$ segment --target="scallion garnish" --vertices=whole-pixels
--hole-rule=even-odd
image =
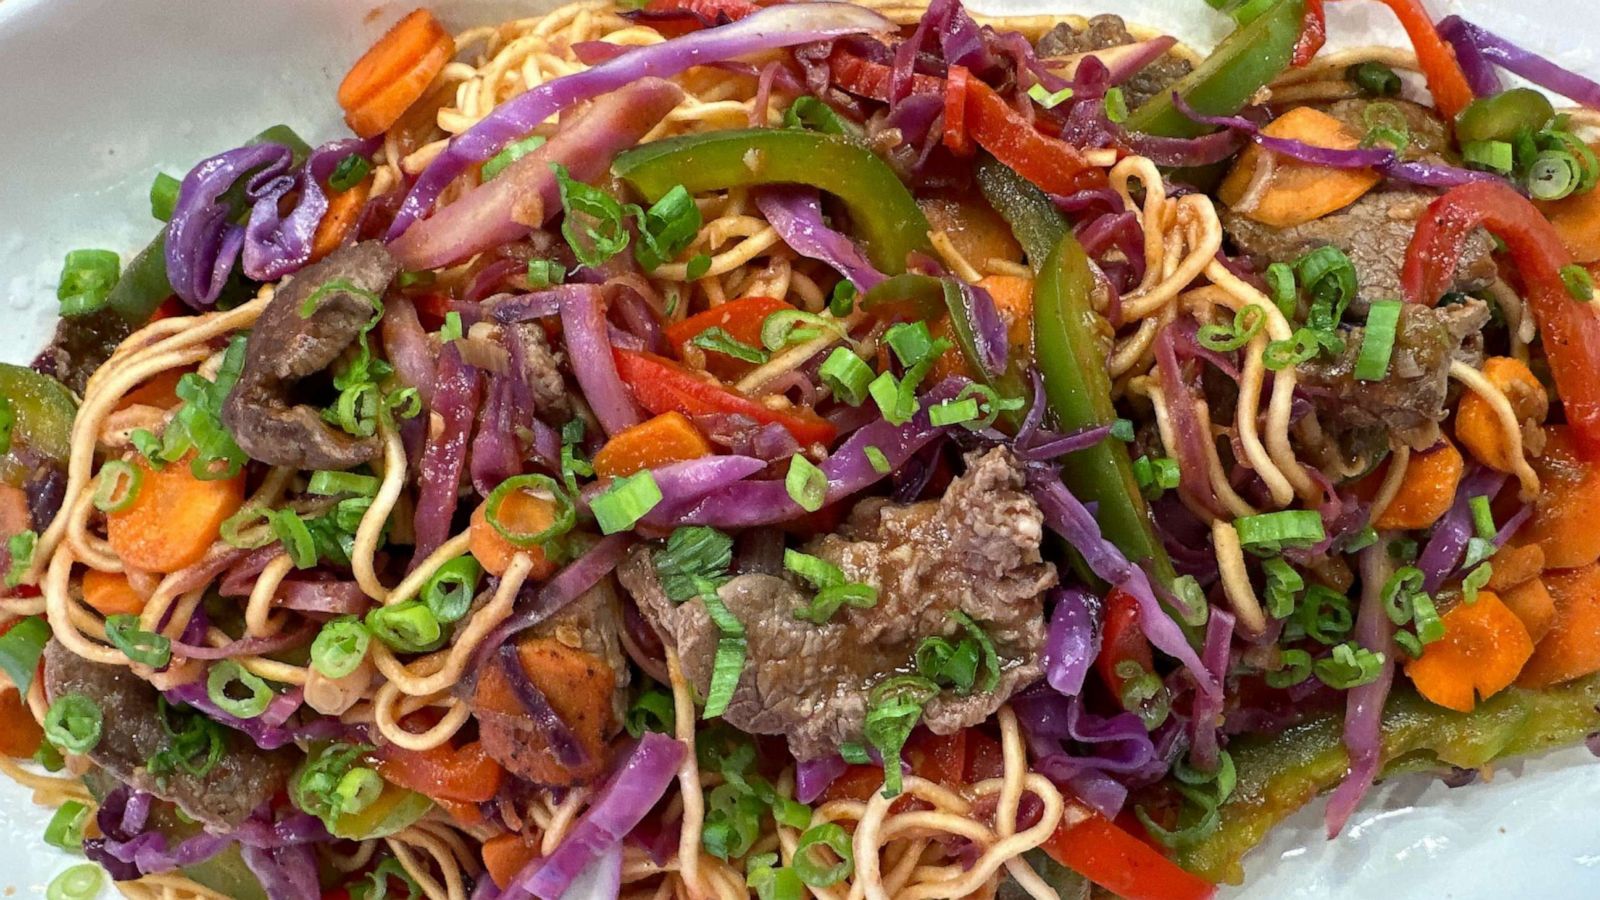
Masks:
[[[799,879],[807,885],[816,888],[826,888],[840,883],[853,874],[855,862],[851,836],[842,826],[833,822],[826,822],[808,828],[800,837],[793,855],[793,868]],[[819,862],[814,849],[826,848],[838,861],[830,863]]]
[[[372,166],[369,160],[357,153],[352,153],[340,159],[328,179],[328,185],[333,191],[342,193],[350,190],[365,180],[372,170]]]
[[[336,496],[346,494],[369,497],[375,496],[380,486],[380,481],[377,477],[348,472],[330,471],[315,471],[309,480],[307,488],[308,493],[321,496]]]
[[[826,475],[817,467],[802,455],[797,453],[790,458],[790,464],[785,480],[785,487],[789,497],[806,512],[814,512],[822,508],[827,499],[828,483]]]
[[[120,277],[120,257],[109,250],[82,249],[71,251],[66,255],[57,290],[57,296],[60,303],[60,314],[65,317],[84,315],[102,307]]]
[[[1329,657],[1317,660],[1313,667],[1313,672],[1319,680],[1338,690],[1346,690],[1373,682],[1380,676],[1385,658],[1382,653],[1376,653],[1349,642],[1334,646]]]
[[[1396,340],[1403,304],[1396,300],[1379,300],[1371,303],[1357,360],[1354,369],[1355,379],[1363,381],[1380,381],[1386,377]]]
[[[770,356],[769,352],[736,339],[722,327],[710,327],[690,339],[689,344],[707,351],[716,352],[747,363],[760,364],[767,362]]]
[[[166,636],[139,628],[139,616],[131,614],[117,614],[107,617],[104,626],[107,640],[130,660],[154,669],[162,669],[171,659],[171,641]]]
[[[577,259],[585,266],[595,269],[628,247],[630,240],[627,208],[604,191],[571,178],[565,166],[553,163],[550,168],[555,172],[563,209],[562,233]]]
[[[442,642],[444,638],[441,624],[424,602],[415,599],[373,609],[366,615],[365,624],[369,631],[382,642],[396,651],[404,653],[420,653],[436,649]]]
[[[545,144],[548,140],[542,135],[530,135],[508,145],[501,151],[484,163],[481,172],[481,181],[486,182],[494,178],[507,167],[529,153]]]
[[[713,664],[713,669],[702,718],[709,719],[723,715],[737,687],[746,658],[747,644],[743,625],[726,606],[714,591],[700,595],[710,620],[718,627],[720,633]]]
[[[356,670],[365,658],[370,645],[371,633],[358,617],[352,616],[342,616],[324,624],[313,641],[310,651],[311,665],[326,678],[333,679],[343,678]]]
[[[468,554],[449,561],[440,566],[430,578],[421,593],[422,601],[441,623],[448,624],[458,621],[465,616],[476,594],[484,570],[475,558]]]
[[[874,377],[873,370],[848,347],[835,347],[819,369],[819,376],[823,383],[830,388],[837,399],[851,406],[858,406],[868,397],[868,386]]]
[[[1054,92],[1050,91],[1041,84],[1035,83],[1027,90],[1027,95],[1045,109],[1052,109],[1074,96],[1074,90],[1070,87],[1066,87]]]
[[[213,665],[206,676],[207,697],[222,711],[241,719],[253,719],[265,712],[275,695],[271,686],[263,679],[246,669],[235,660],[225,659]]]
[[[507,479],[495,488],[485,500],[485,518],[498,534],[516,547],[523,549],[544,545],[568,533],[576,523],[576,509],[571,498],[553,478],[539,474],[526,474]],[[513,494],[526,494],[536,502],[549,502],[553,507],[549,525],[535,532],[525,532],[506,522],[501,514],[504,504]]]
[[[1303,547],[1312,545],[1324,539],[1325,531],[1320,514],[1314,510],[1284,510],[1237,518],[1234,523],[1242,547],[1258,553],[1274,553],[1286,547]]]
[[[93,499],[94,506],[102,512],[115,513],[128,509],[138,497],[143,479],[143,470],[123,460],[108,460],[101,466]]]
[[[630,529],[661,502],[663,496],[650,470],[644,469],[632,475],[615,478],[607,489],[591,500],[591,510],[603,534],[613,534]]]
[[[59,848],[71,851],[78,851],[82,849],[85,827],[90,817],[90,808],[83,803],[73,800],[66,800],[54,813],[44,831],[43,838],[46,843]]]
[[[694,241],[702,224],[702,216],[690,193],[681,185],[676,185],[640,215],[639,242],[635,251],[636,259],[647,273],[678,257]]]
[[[1559,271],[1560,277],[1569,295],[1575,300],[1588,303],[1594,299],[1594,286],[1593,279],[1589,271],[1579,264],[1569,264],[1561,267]]]
[[[1247,344],[1259,334],[1264,326],[1266,316],[1264,310],[1256,304],[1249,304],[1235,311],[1231,325],[1208,324],[1201,327],[1197,332],[1196,339],[1204,348],[1220,352],[1228,352],[1236,350]]]
[[[38,668],[43,649],[52,633],[49,625],[40,616],[28,616],[16,621],[6,633],[0,636],[0,671],[4,671],[10,682],[23,697],[28,693]]]
[[[870,693],[864,728],[865,739],[881,754],[884,770],[883,796],[890,798],[898,795],[902,790],[901,752],[908,737],[922,716],[924,705],[940,692],[935,682],[921,676],[902,675],[890,677],[873,688]]]
[[[563,283],[566,276],[565,269],[558,263],[552,260],[534,259],[527,262],[526,279],[530,290],[537,290]]]
[[[64,752],[76,754],[88,753],[98,745],[102,734],[103,714],[98,704],[91,698],[81,693],[69,693],[56,699],[49,707],[42,726],[45,738]]]
[[[862,452],[875,472],[881,475],[888,474],[892,471],[892,467],[882,450],[872,445],[867,445]]]

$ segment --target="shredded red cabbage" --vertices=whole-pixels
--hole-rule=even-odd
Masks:
[[[312,622],[306,621],[294,627],[286,628],[276,635],[269,636],[241,638],[219,647],[194,643],[187,640],[171,641],[171,648],[173,657],[197,660],[219,660],[245,655],[266,655],[306,646],[314,639],[318,627]],[[187,633],[182,637],[189,638]]]
[[[1432,534],[1418,557],[1416,565],[1424,574],[1424,590],[1430,593],[1437,592],[1457,569],[1474,528],[1470,506],[1471,498],[1478,496],[1494,497],[1505,483],[1507,474],[1476,466],[1460,483],[1452,506],[1436,524]]]
[[[299,844],[264,849],[243,844],[240,849],[245,864],[260,882],[270,900],[320,900],[322,895],[315,853],[309,845]]]
[[[1349,772],[1331,794],[1325,812],[1326,832],[1330,839],[1337,836],[1374,782],[1381,763],[1381,730],[1383,709],[1393,681],[1397,648],[1393,640],[1394,626],[1384,608],[1382,589],[1392,569],[1386,544],[1379,542],[1361,552],[1360,563],[1362,586],[1361,602],[1356,614],[1354,637],[1363,648],[1384,655],[1380,673],[1375,680],[1348,690],[1344,726],[1344,743],[1350,757]]]
[[[1458,16],[1451,16],[1440,22],[1440,30],[1458,51],[1464,46],[1475,48],[1476,54],[1468,52],[1468,58],[1477,57],[1493,63],[1537,85],[1592,109],[1600,109],[1600,84],[1584,76],[1558,65],[1547,58],[1521,47]],[[1488,86],[1480,75],[1480,83],[1473,83],[1474,92],[1478,92],[1480,86]]]
[[[1223,721],[1224,695],[1220,692],[1214,695],[1197,693],[1191,708],[1191,739],[1190,758],[1196,767],[1206,771],[1215,771],[1219,761],[1218,733]],[[1201,659],[1213,677],[1220,683],[1225,683],[1230,661],[1230,646],[1235,624],[1233,613],[1213,606],[1209,613]]]
[[[814,189],[793,185],[764,188],[756,194],[756,203],[765,218],[787,245],[801,256],[822,261],[838,271],[863,293],[885,280],[886,276],[874,268],[852,241],[841,233],[830,228],[823,222],[819,193]]]
[[[1046,680],[1053,689],[1064,696],[1076,696],[1082,689],[1089,671],[1100,650],[1099,620],[1101,612],[1096,601],[1087,591],[1075,587],[1053,590],[1050,598],[1053,608],[1042,658]]]
[[[433,434],[430,430],[419,467],[418,490],[414,521],[415,546],[414,561],[420,562],[446,541],[457,505],[461,474],[465,465],[469,436],[478,409],[481,379],[477,369],[464,363],[458,348],[451,343],[440,352],[435,380],[435,402],[430,410],[442,420],[443,427]]]
[[[533,896],[546,900],[559,899],[592,863],[620,846],[622,839],[638,825],[661,798],[674,778],[686,750],[681,743],[665,735],[648,731],[551,854],[531,862],[511,880],[504,891],[507,897]]]
[[[564,336],[573,372],[591,409],[608,435],[613,435],[641,421],[640,413],[617,371],[606,322],[603,291],[594,285],[574,285],[562,296],[560,313]]]
[[[511,143],[531,133],[534,128],[572,105],[619,89],[647,77],[670,78],[694,66],[731,59],[761,51],[815,42],[850,34],[893,31],[894,25],[877,13],[845,2],[786,3],[764,9],[739,21],[654,44],[635,48],[586,70],[543,83],[503,103],[466,132],[452,139],[443,152],[423,171],[401,205],[387,235],[391,241],[399,237],[431,210],[444,188],[474,164],[484,162]]]
[[[1492,96],[1502,91],[1504,86],[1497,71],[1467,30],[1467,23],[1458,16],[1450,16],[1440,22],[1438,28],[1439,35],[1450,44],[1472,91],[1478,97]]]
[[[824,793],[831,784],[847,770],[848,766],[844,759],[836,754],[811,759],[798,761],[796,768],[796,798],[800,803],[812,804]]]

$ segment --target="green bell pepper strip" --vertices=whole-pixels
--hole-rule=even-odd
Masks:
[[[4,454],[0,454],[0,482],[19,487],[37,466],[41,457],[64,464],[70,451],[70,437],[78,403],[69,391],[54,379],[20,366],[0,363],[0,400],[12,415],[9,446]]]
[[[1182,138],[1199,136],[1216,129],[1188,118],[1173,102],[1172,93],[1177,93],[1200,115],[1232,115],[1245,107],[1259,90],[1288,69],[1302,31],[1306,0],[1278,0],[1256,18],[1234,30],[1193,72],[1162,94],[1139,106],[1124,124],[1129,130],[1148,134]]]
[[[1111,398],[1111,386],[1096,332],[1100,317],[1091,307],[1090,295],[1094,285],[1088,257],[1071,233],[1065,234],[1040,268],[1034,295],[1034,351],[1053,423],[1060,432],[1114,423],[1117,417]],[[1079,500],[1096,506],[1096,517],[1106,537],[1130,560],[1144,563],[1153,579],[1164,588],[1176,577],[1169,558],[1153,528],[1124,444],[1109,437],[1094,446],[1063,456],[1062,480]]]
[[[611,171],[654,203],[679,184],[692,193],[779,183],[803,183],[836,195],[843,203],[873,265],[889,275],[905,272],[907,255],[913,251],[932,254],[928,222],[908,190],[885,162],[863,147],[842,137],[792,129],[745,129],[686,135],[645,144],[616,156]]]
[[[1479,704],[1471,713],[1460,713],[1432,705],[1411,691],[1395,692],[1384,711],[1382,750],[1386,775],[1452,766],[1475,769],[1492,761],[1569,744],[1600,728],[1600,675],[1595,675],[1541,692],[1512,687]],[[1239,883],[1243,876],[1241,859],[1272,827],[1345,776],[1349,758],[1342,742],[1342,716],[1326,715],[1265,738],[1242,737],[1228,745],[1237,770],[1237,786],[1221,808],[1221,827],[1199,843],[1179,851],[1178,862],[1186,869],[1210,880]]]
[[[1070,229],[1066,219],[1045,194],[1015,171],[987,154],[982,154],[976,165],[976,180],[983,195],[992,207],[1007,223],[1024,251],[1031,267],[1037,273]]]

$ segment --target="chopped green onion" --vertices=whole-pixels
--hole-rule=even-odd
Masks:
[[[1317,356],[1321,346],[1314,332],[1307,328],[1300,328],[1288,339],[1271,341],[1264,350],[1263,361],[1267,368],[1276,371],[1297,366]]]
[[[825,504],[829,485],[825,474],[801,454],[797,453],[790,458],[790,465],[785,478],[785,488],[790,498],[806,512],[816,512]]]
[[[1487,541],[1493,539],[1496,533],[1496,528],[1489,497],[1482,495],[1477,495],[1469,498],[1469,507],[1476,536]]]
[[[90,811],[89,807],[83,803],[73,800],[66,800],[54,813],[44,831],[43,838],[46,843],[64,850],[77,851],[82,849],[85,827],[89,819]]]
[[[352,153],[340,159],[328,179],[328,185],[333,191],[341,193],[351,190],[365,180],[372,170],[371,162],[358,153]]]
[[[719,353],[747,363],[760,364],[767,362],[771,355],[767,351],[738,340],[721,327],[710,327],[694,336],[689,342],[693,346],[709,351]]]
[[[1334,246],[1323,246],[1309,252],[1298,259],[1294,265],[1298,282],[1313,301],[1306,320],[1307,326],[1316,332],[1333,332],[1337,327],[1348,304],[1356,295],[1358,282],[1354,266],[1346,253]]]
[[[503,482],[492,491],[485,502],[485,518],[498,534],[514,546],[523,549],[544,545],[570,532],[576,522],[576,509],[571,498],[553,478],[538,474],[529,474],[512,477]],[[537,499],[552,501],[555,507],[550,526],[536,532],[515,531],[501,521],[500,512],[503,504],[508,497],[517,492],[525,493]]]
[[[858,290],[854,284],[848,280],[840,280],[835,286],[831,294],[828,306],[829,312],[836,318],[841,319],[849,315],[853,310],[858,294]]]
[[[440,341],[446,343],[462,339],[464,334],[463,323],[459,312],[449,311],[445,315],[442,327],[439,334]]]
[[[1070,87],[1063,88],[1053,93],[1040,84],[1034,83],[1026,93],[1029,97],[1046,109],[1052,109],[1074,96],[1074,90]]]
[[[330,679],[340,679],[352,673],[363,663],[370,645],[371,633],[358,617],[346,615],[332,620],[322,626],[310,648],[311,665],[323,676]]]
[[[1349,634],[1355,623],[1348,596],[1313,582],[1308,588],[1296,614],[1296,621],[1308,637],[1325,645],[1333,645]]]
[[[859,743],[851,741],[840,742],[838,749],[840,756],[848,763],[854,765],[862,765],[871,763],[871,757],[866,747]]]
[[[174,212],[181,184],[179,180],[165,173],[158,173],[151,184],[149,195],[152,215],[156,220],[169,222]]]
[[[902,790],[901,752],[907,739],[921,718],[924,705],[939,693],[938,685],[923,676],[900,675],[887,678],[873,688],[868,697],[868,709],[863,728],[866,739],[881,755],[884,771],[883,797],[890,798],[897,796]]]
[[[1157,499],[1164,491],[1177,488],[1181,482],[1181,470],[1175,458],[1141,456],[1133,461],[1133,472],[1143,494],[1149,499]]]
[[[334,789],[333,794],[342,815],[357,815],[371,806],[383,792],[384,781],[375,770],[365,767],[353,767],[340,778]]]
[[[207,675],[207,694],[212,703],[227,713],[241,719],[253,719],[265,712],[275,695],[270,685],[263,679],[244,668],[236,660],[226,659],[213,665]],[[234,693],[242,690],[248,694],[244,697],[237,697]]]
[[[920,406],[914,395],[902,390],[901,382],[891,373],[886,371],[881,373],[868,384],[868,393],[874,401],[886,421],[893,425],[902,425],[908,422],[914,417]]]
[[[977,399],[968,399],[963,401],[949,400],[934,405],[928,408],[930,424],[936,427],[972,423],[980,418]]]
[[[969,638],[976,643],[982,653],[984,677],[978,686],[984,691],[989,692],[994,690],[999,680],[1001,666],[997,651],[990,637],[974,619],[961,610],[952,610],[947,615],[963,626]]]
[[[131,614],[118,614],[107,617],[105,624],[106,638],[130,660],[158,670],[168,664],[171,656],[171,641],[161,634],[144,630],[139,627],[139,616]]]
[[[628,211],[621,203],[602,190],[571,178],[565,166],[553,162],[550,167],[556,176],[563,209],[562,234],[580,263],[591,268],[597,268],[627,248],[630,242]]]
[[[99,895],[103,881],[103,871],[99,865],[92,863],[83,863],[68,868],[57,875],[49,882],[45,894],[46,900],[91,900]]]
[[[671,694],[659,688],[652,688],[643,692],[635,699],[626,713],[624,722],[626,730],[631,737],[637,739],[647,732],[655,732],[671,735],[674,731],[676,720],[674,702]]]
[[[107,250],[84,249],[71,251],[66,255],[57,290],[61,316],[68,317],[82,315],[95,311],[103,306],[120,277],[120,259],[117,254]]]
[[[594,497],[591,503],[591,510],[603,534],[612,534],[628,530],[660,503],[663,496],[651,470],[645,469],[632,475],[615,478],[606,490]]]
[[[838,823],[826,822],[807,829],[800,837],[793,856],[793,867],[800,880],[811,887],[824,888],[838,884],[853,875],[855,862],[851,836]],[[831,864],[819,863],[814,848],[827,848],[839,861]]]
[[[854,133],[857,129],[824,101],[812,95],[802,95],[793,102],[783,115],[783,128],[806,128],[828,134],[845,135]]]
[[[1445,628],[1433,600],[1425,593],[1419,592],[1413,596],[1413,626],[1417,636],[1423,644],[1435,642],[1444,636]]]
[[[1580,163],[1572,154],[1562,151],[1542,151],[1528,167],[1526,181],[1530,193],[1535,199],[1549,201],[1561,199],[1574,193],[1582,182],[1583,174]]]
[[[1312,658],[1309,652],[1303,649],[1293,648],[1280,651],[1280,668],[1264,672],[1264,679],[1271,688],[1283,689],[1302,683],[1312,675]]]
[[[827,560],[786,547],[783,561],[785,569],[801,577],[815,588],[820,589],[846,584],[846,576],[842,569]]]
[[[841,337],[845,335],[843,327],[838,320],[802,310],[782,309],[769,314],[763,321],[761,331],[762,344],[766,349],[776,351],[793,344],[801,343],[815,339],[830,331]]]
[[[1235,311],[1231,325],[1206,324],[1198,330],[1196,340],[1205,348],[1220,352],[1228,352],[1236,350],[1247,344],[1259,334],[1264,326],[1266,317],[1265,311],[1257,304],[1249,304]]]
[[[875,472],[881,475],[888,474],[892,471],[891,465],[881,449],[873,445],[867,445],[862,451]]]
[[[1293,318],[1297,313],[1298,293],[1296,278],[1292,266],[1282,262],[1274,262],[1267,267],[1264,278],[1269,287],[1271,299],[1286,318]]]
[[[1285,619],[1294,612],[1298,593],[1305,589],[1305,582],[1300,573],[1280,557],[1268,557],[1262,560],[1262,566],[1267,578],[1266,596],[1268,613],[1276,619]]]
[[[511,143],[484,163],[481,172],[481,181],[486,182],[494,178],[508,166],[545,144],[548,140],[542,135],[532,135]]]
[[[537,290],[565,282],[566,273],[564,267],[556,261],[541,259],[533,259],[528,262],[526,273],[526,279],[531,290]]]
[[[1562,281],[1568,293],[1573,299],[1583,302],[1591,302],[1594,298],[1594,286],[1592,276],[1585,268],[1577,264],[1569,264],[1561,267],[1559,273]]]
[[[1415,599],[1418,595],[1426,597],[1426,593],[1423,589],[1425,578],[1423,571],[1413,566],[1406,566],[1398,569],[1386,580],[1380,591],[1380,596],[1384,607],[1391,621],[1397,626],[1404,626],[1414,619]]]
[[[138,496],[143,480],[142,470],[121,459],[108,461],[101,467],[93,500],[94,506],[103,512],[112,513],[122,512],[131,506]]]
[[[164,747],[145,762],[146,769],[158,778],[181,770],[197,777],[204,777],[221,761],[225,748],[225,727],[206,716],[183,707],[173,707],[162,697],[157,698],[157,711],[159,723],[169,739]]]
[[[442,625],[424,603],[415,599],[377,608],[366,614],[365,623],[370,632],[386,645],[399,652],[406,653],[420,653],[435,649],[443,640]]]
[[[44,735],[50,742],[65,752],[84,755],[94,749],[101,739],[103,724],[103,713],[98,704],[91,698],[81,693],[69,693],[56,699],[49,707],[42,727]]]
[[[917,647],[913,657],[917,673],[941,686],[954,687],[960,694],[967,695],[975,684],[980,663],[981,651],[976,642],[969,639],[953,644],[945,638],[936,635],[925,637]]]
[[[19,532],[8,538],[6,547],[10,562],[3,582],[7,588],[15,588],[27,578],[32,565],[38,537],[37,533],[30,529]]]
[[[1359,531],[1343,540],[1341,545],[1345,553],[1353,553],[1357,551],[1376,544],[1379,538],[1376,529],[1368,524]]]
[[[278,538],[275,531],[270,527],[270,518],[272,511],[261,506],[247,505],[224,521],[220,528],[220,535],[224,542],[233,547],[243,549],[255,549],[265,546]]]
[[[434,273],[427,271],[401,271],[396,279],[396,284],[401,288],[407,288],[420,285],[432,284],[435,280]]]
[[[309,754],[290,784],[290,799],[298,808],[319,818],[330,825],[342,815],[354,811],[348,807],[365,803],[369,805],[374,798],[371,789],[364,784],[369,779],[362,775],[351,776],[353,772],[373,770],[356,764],[365,748],[333,742]],[[375,786],[381,790],[381,783]]]
[[[1135,438],[1135,431],[1133,422],[1129,419],[1119,418],[1112,423],[1109,434],[1111,438],[1126,443],[1132,442]]]
[[[1165,685],[1155,673],[1146,670],[1138,661],[1129,659],[1119,662],[1114,668],[1114,673],[1124,681],[1119,700],[1124,710],[1138,716],[1148,731],[1152,731],[1164,723],[1171,713],[1171,696]]]
[[[1104,100],[1104,108],[1108,120],[1114,123],[1121,123],[1125,121],[1131,112],[1123,89],[1117,86],[1107,89]]]
[[[904,366],[909,367],[915,366],[936,355],[935,342],[925,322],[917,321],[910,323],[898,323],[888,328],[884,334],[884,339]]]
[[[676,258],[689,247],[698,234],[702,224],[702,215],[689,192],[681,185],[676,185],[640,216],[639,241],[634,254],[645,272],[652,271]]]
[[[1491,563],[1483,562],[1469,572],[1462,580],[1463,601],[1470,605],[1477,601],[1479,591],[1486,586],[1493,572],[1493,567]]]
[[[292,509],[287,508],[268,512],[268,519],[272,529],[279,539],[296,568],[303,569],[314,567],[319,562],[319,556],[314,539],[304,520]]]
[[[1382,126],[1378,126],[1370,129],[1363,138],[1359,145],[1363,148],[1382,146],[1387,147],[1398,154],[1404,153],[1410,144],[1411,138],[1409,131]]]
[[[130,432],[129,437],[137,452],[149,462],[153,468],[158,469],[164,467],[164,462],[160,457],[162,449],[161,439],[147,429],[140,428]]]
[[[665,593],[675,603],[684,602],[698,595],[714,590],[729,578],[728,571],[732,561],[733,539],[726,534],[708,526],[687,526],[675,529],[668,538],[665,549],[654,553],[653,561],[657,576]]]
[[[19,620],[4,634],[0,636],[0,671],[4,671],[12,686],[16,688],[21,696],[26,696],[36,674],[44,647],[52,635],[51,627],[39,616],[28,616]]]
[[[1306,547],[1322,541],[1326,536],[1320,514],[1314,510],[1284,510],[1237,518],[1234,523],[1242,548],[1258,552],[1275,552],[1286,547]]]
[[[877,590],[870,585],[857,583],[830,585],[823,587],[809,603],[794,610],[795,618],[821,625],[828,623],[841,607],[847,604],[857,608],[870,608],[876,605],[878,598]]]
[[[1385,659],[1383,653],[1375,653],[1352,643],[1343,643],[1334,647],[1331,656],[1316,661],[1312,669],[1317,678],[1336,690],[1346,690],[1375,681],[1380,676]]]
[[[835,347],[819,369],[819,375],[823,383],[831,389],[835,397],[851,406],[859,406],[868,396],[867,389],[874,376],[873,370],[848,347]]]
[[[704,277],[708,273],[713,261],[711,257],[703,252],[690,258],[686,264],[686,278],[691,281],[697,280]]]
[[[377,477],[347,472],[327,471],[317,471],[312,474],[307,487],[307,493],[322,496],[335,496],[346,494],[368,497],[375,496],[381,483]]]
[[[1346,72],[1346,77],[1367,95],[1378,97],[1392,97],[1398,95],[1402,86],[1400,77],[1390,68],[1380,63],[1368,61],[1352,65]]]
[[[1171,584],[1172,599],[1184,623],[1196,628],[1204,626],[1209,618],[1209,605],[1205,592],[1193,575],[1183,575],[1174,578]]]
[[[47,771],[53,773],[62,771],[65,765],[65,761],[60,752],[49,741],[42,741],[33,757],[34,761]]]
[[[1396,300],[1379,300],[1371,303],[1368,314],[1358,357],[1354,369],[1355,379],[1362,381],[1381,381],[1387,375],[1395,343],[1403,303]]]
[[[717,718],[725,711],[738,685],[747,655],[747,645],[744,627],[714,592],[700,596],[711,621],[718,627],[720,634],[713,663],[713,669],[703,713],[705,719]]]
[[[1513,146],[1505,141],[1489,140],[1487,141],[1472,141],[1465,144],[1461,148],[1463,160],[1470,165],[1502,174],[1510,174],[1514,168]]]
[[[465,616],[477,591],[477,586],[484,571],[476,559],[469,555],[463,555],[445,563],[438,568],[422,590],[422,599],[428,608],[441,623],[448,624],[458,621]]]

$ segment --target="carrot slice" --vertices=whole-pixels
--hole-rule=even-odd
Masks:
[[[483,843],[481,853],[485,868],[496,885],[504,889],[519,872],[537,856],[536,848],[520,834],[506,833],[494,837]]]
[[[1554,615],[1549,632],[1540,642],[1518,681],[1521,686],[1541,688],[1568,681],[1600,670],[1600,566],[1591,564],[1578,569],[1545,573],[1544,580],[1554,604]]]
[[[371,137],[388,129],[420,98],[438,74],[454,55],[456,50],[453,38],[431,13],[424,9],[417,9],[399,21],[354,64],[341,83],[337,93],[339,105],[346,113],[346,122],[358,136]]]
[[[107,538],[114,552],[126,564],[147,572],[171,573],[198,562],[218,539],[222,522],[237,512],[244,502],[245,477],[242,473],[231,478],[202,480],[191,473],[191,455],[157,470],[141,457],[133,461],[142,475],[140,490],[125,509],[107,515]]]
[[[1506,606],[1521,619],[1528,631],[1531,639],[1537,644],[1548,634],[1554,622],[1556,611],[1554,600],[1542,578],[1535,577],[1498,592]]]
[[[1443,638],[1426,646],[1421,657],[1406,663],[1406,672],[1421,695],[1438,706],[1469,713],[1475,706],[1474,693],[1486,699],[1515,682],[1534,651],[1534,645],[1522,621],[1491,591],[1479,591],[1475,603],[1459,603],[1441,617],[1446,631]]]
[[[143,610],[147,600],[133,589],[127,577],[120,573],[109,573],[91,569],[85,572],[81,583],[85,602],[102,615],[137,614]]]
[[[142,405],[165,410],[178,405],[179,401],[176,391],[177,386],[183,375],[192,370],[186,367],[184,368],[164,370],[126,393],[115,405],[114,410],[119,411],[137,405]]]
[[[1498,416],[1488,402],[1475,392],[1466,392],[1459,404],[1455,422],[1455,435],[1465,449],[1480,462],[1498,471],[1511,472],[1514,462],[1511,457]],[[1541,423],[1548,413],[1549,401],[1544,387],[1523,362],[1510,357],[1491,357],[1485,361],[1482,371],[1486,378],[1506,395],[1519,420],[1532,419]]]
[[[1596,510],[1600,510],[1600,463],[1585,459],[1575,444],[1567,426],[1551,426],[1546,429],[1547,439],[1544,455],[1531,462],[1541,481],[1542,490],[1534,505],[1534,512],[1517,537],[1519,542],[1537,544],[1543,549],[1545,566],[1554,569],[1575,568],[1588,565],[1600,558],[1600,528],[1595,527]]]
[[[38,750],[43,738],[42,731],[15,687],[6,687],[0,694],[0,754],[16,759],[31,758]]]
[[[532,637],[518,642],[517,655],[529,680],[543,693],[551,709],[560,717],[583,748],[587,762],[574,769],[563,764],[533,729],[526,727],[528,713],[500,666],[488,666],[481,672],[474,698],[474,711],[479,718],[481,740],[509,771],[541,784],[564,785],[604,771],[606,735],[614,723],[613,694],[616,689],[616,673],[603,658],[550,637]]]
[[[497,576],[503,575],[517,553],[526,553],[534,563],[528,577],[532,580],[541,580],[553,574],[557,567],[547,556],[541,547],[519,548],[506,539],[486,519],[486,502],[472,513],[469,528],[469,550],[486,571]],[[499,509],[499,518],[502,525],[516,533],[531,534],[544,530],[554,523],[555,507],[553,501],[537,497],[525,491],[512,491],[506,496]]]
[[[998,313],[1007,330],[1008,339],[1012,350],[1031,354],[1034,282],[1031,278],[1007,275],[990,275],[976,283],[988,292],[994,301]],[[936,360],[932,375],[934,381],[953,375],[973,377],[964,355],[956,344],[948,317],[943,317],[933,324],[931,330],[934,337],[949,340],[953,346]]]
[[[359,220],[371,190],[373,180],[371,176],[345,191],[330,194],[328,208],[318,225],[313,238],[311,261],[315,262],[338,248]]]
[[[1412,455],[1401,486],[1397,494],[1374,523],[1377,530],[1410,530],[1428,528],[1451,507],[1464,470],[1464,461],[1459,451],[1450,442],[1446,441],[1430,449]]]
[[[1232,207],[1245,199],[1261,165],[1274,165],[1266,185],[1253,204],[1238,210],[1243,216],[1276,227],[1291,227],[1315,220],[1349,205],[1377,186],[1383,177],[1371,169],[1339,169],[1300,162],[1283,157],[1268,160],[1269,152],[1253,142],[1242,153],[1220,188],[1219,196]],[[1348,132],[1339,120],[1328,114],[1302,105],[1291,109],[1264,127],[1262,133],[1272,137],[1297,140],[1312,146],[1344,150],[1358,148],[1361,138]]]
[[[1492,591],[1503,593],[1507,589],[1539,576],[1545,570],[1543,549],[1537,544],[1514,544],[1505,546],[1491,557],[1492,571],[1486,586]]]
[[[595,475],[603,477],[619,477],[633,474],[642,470],[710,455],[711,445],[688,418],[676,411],[669,411],[626,429],[613,437],[597,452],[594,461]]]

